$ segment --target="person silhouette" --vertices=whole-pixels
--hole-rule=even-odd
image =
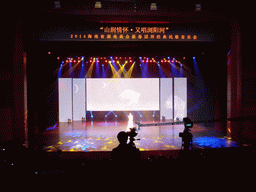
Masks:
[[[140,153],[138,149],[134,146],[127,144],[128,136],[128,135],[126,132],[122,131],[117,134],[117,138],[119,142],[119,145],[115,148],[112,151],[111,158],[113,162],[128,163],[136,162],[140,160]]]
[[[133,124],[133,115],[130,113],[129,112],[128,119],[128,123],[126,131],[128,132],[131,130],[129,129],[134,127]]]

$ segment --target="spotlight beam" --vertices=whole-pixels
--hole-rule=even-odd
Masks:
[[[135,61],[130,68],[127,73],[126,78],[131,78],[131,76],[135,63]]]
[[[87,79],[88,78],[91,78],[94,64],[95,62],[95,61],[94,59],[89,69],[86,74]]]

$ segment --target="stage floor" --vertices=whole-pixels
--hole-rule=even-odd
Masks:
[[[128,122],[110,122],[106,121],[102,122],[83,122],[72,122],[71,124],[65,123],[58,123],[51,127],[47,128],[45,132],[42,135],[42,139],[43,149],[48,152],[60,150],[65,151],[77,151],[81,152],[94,151],[110,151],[119,144],[117,137],[118,132],[127,130],[126,129]],[[141,127],[136,138],[141,139],[135,141],[136,146],[140,151],[159,150],[176,150],[181,148],[181,139],[178,133],[183,131],[185,125],[181,124],[179,125],[151,126],[147,127]],[[191,131],[193,135],[193,144],[194,148],[215,148],[238,147],[239,144],[229,139],[219,132],[215,132],[213,128],[206,127],[201,124],[195,124]],[[144,123],[154,123],[152,122],[141,122]],[[136,123],[134,127],[138,127]]]

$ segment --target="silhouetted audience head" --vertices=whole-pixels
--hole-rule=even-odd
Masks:
[[[128,134],[126,132],[122,131],[118,133],[117,138],[120,144],[126,144],[128,139]]]

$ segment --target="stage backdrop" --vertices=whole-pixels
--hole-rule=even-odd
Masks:
[[[86,79],[87,83],[87,110],[90,111],[155,111],[159,110],[159,78],[98,78],[89,78],[91,79]]]
[[[85,83],[85,79],[83,78],[73,78],[73,117],[73,121],[82,120],[82,117],[85,117],[86,109],[85,91],[85,87],[86,87]]]
[[[161,78],[160,81],[160,116],[161,120],[164,116],[166,120],[171,119],[173,119],[173,79],[171,78]]]
[[[66,122],[69,120],[67,119],[72,119],[72,78],[60,78],[58,79],[59,97],[59,122]]]
[[[68,122],[68,118],[74,121],[80,120],[84,117],[86,117],[86,111],[160,111],[160,117],[164,117],[167,119],[171,119],[180,120],[187,115],[187,78],[181,78],[129,78],[131,79],[117,78],[114,79],[110,78],[59,78],[59,122]]]

